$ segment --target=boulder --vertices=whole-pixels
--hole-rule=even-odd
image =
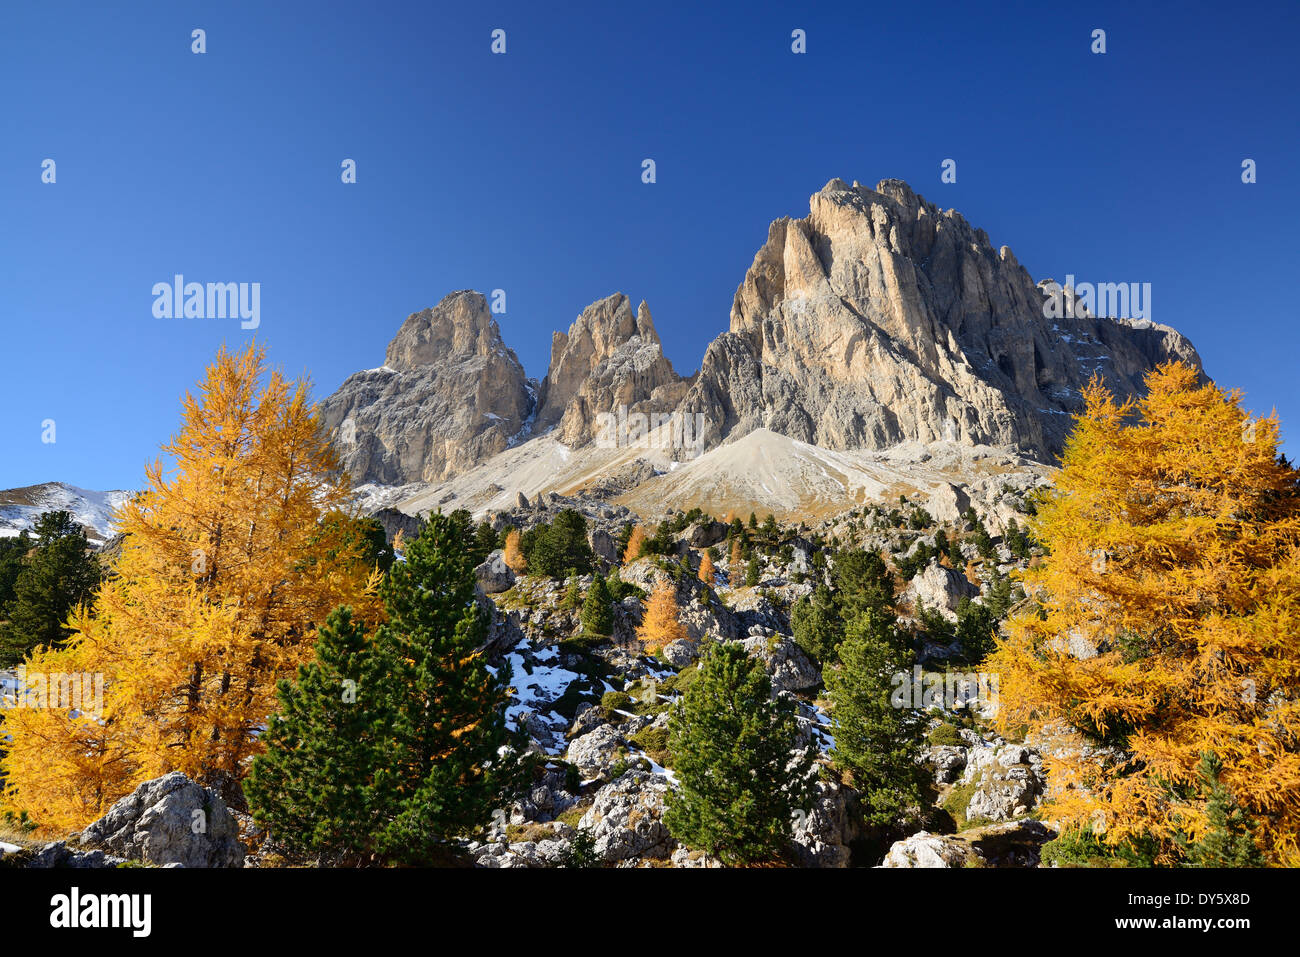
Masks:
[[[796,811],[792,831],[792,839],[795,852],[801,865],[805,867],[830,868],[844,868],[849,866],[852,855],[850,844],[861,835],[860,817],[855,806],[856,802],[849,791],[823,780],[818,780],[815,785],[816,794],[808,811]]]
[[[961,868],[976,860],[977,856],[969,845],[953,837],[931,834],[926,831],[922,831],[894,843],[887,853],[880,867],[887,868]]]
[[[936,782],[942,784],[955,782],[966,766],[967,752],[965,748],[954,746],[931,746],[924,753],[924,758],[927,764],[934,770]]]
[[[516,576],[504,560],[504,552],[499,549],[490,553],[486,560],[473,569],[480,588],[484,594],[497,594],[508,590],[515,584]]]
[[[676,668],[684,668],[696,661],[699,651],[699,643],[691,640],[687,639],[674,641],[661,648],[660,655]]]
[[[638,770],[630,770],[619,778],[601,788],[596,794],[592,805],[579,821],[578,830],[588,829],[594,840],[596,854],[608,863],[637,858],[667,858],[676,844],[662,820],[665,796],[669,785],[664,777]]]
[[[801,691],[816,687],[821,681],[821,668],[790,638],[782,635],[760,636],[745,639],[741,642],[748,653],[762,661],[771,679],[773,694],[785,691]]]
[[[185,867],[243,867],[244,850],[238,839],[238,825],[235,817],[217,794],[196,784],[180,772],[172,772],[162,777],[145,782],[119,801],[102,817],[82,831],[79,840],[82,847],[101,849],[110,854],[157,865],[178,864]]]
[[[973,598],[979,594],[978,589],[968,581],[962,573],[933,562],[916,574],[908,584],[903,595],[915,605],[924,604],[926,609],[937,610],[947,618],[954,621],[961,597]]]
[[[603,724],[577,738],[570,743],[567,753],[566,760],[577,767],[584,776],[591,777],[598,775],[609,769],[613,764],[622,741],[618,731],[608,724]]]
[[[15,866],[24,868],[47,869],[74,869],[115,868],[127,862],[126,858],[106,854],[101,850],[81,850],[70,847],[64,840],[44,845],[38,849],[16,850],[8,855],[0,853],[0,858],[9,857],[9,860],[0,861],[3,866]]]

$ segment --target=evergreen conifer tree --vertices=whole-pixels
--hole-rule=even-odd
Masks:
[[[823,673],[831,704],[832,735],[836,744],[830,755],[834,764],[851,776],[853,786],[862,793],[867,808],[865,814],[872,823],[887,826],[900,823],[914,810],[925,806],[927,779],[924,767],[916,761],[924,744],[924,717],[912,708],[911,695],[899,696],[895,675],[910,672],[913,658],[891,614],[881,611],[870,611],[847,623],[846,637],[839,647],[839,665]]]
[[[315,647],[315,661],[299,667],[296,682],[280,681],[277,690],[281,710],[272,715],[262,739],[267,751],[256,758],[243,788],[258,823],[294,850],[341,856],[346,863],[367,863],[375,851],[371,824],[377,812],[373,778],[386,760],[385,747],[394,719],[388,694],[381,693],[386,661],[369,646],[364,624],[352,618],[352,609],[344,606],[334,610],[320,630]]]
[[[601,575],[596,575],[591,586],[588,590],[582,610],[581,621],[583,634],[590,637],[609,637],[613,630],[613,619],[611,595],[605,579]]]
[[[1265,860],[1253,838],[1254,825],[1248,814],[1239,806],[1228,788],[1221,780],[1223,765],[1221,759],[1212,752],[1204,752],[1198,771],[1202,792],[1207,796],[1206,816],[1209,828],[1201,839],[1190,847],[1189,861],[1194,867],[1265,867]]]
[[[73,631],[64,625],[75,606],[90,600],[101,579],[99,560],[89,551],[84,531],[65,510],[42,513],[34,527],[34,547],[26,557],[13,586],[13,598],[7,609],[8,622],[0,628],[0,665],[16,665],[38,646],[58,647]]]
[[[393,712],[393,734],[385,765],[376,776],[377,801],[383,812],[376,842],[379,853],[390,860],[413,862],[428,860],[447,839],[487,822],[502,792],[517,783],[518,763],[499,753],[508,742],[504,713],[509,676],[504,669],[493,675],[480,649],[486,636],[486,617],[475,599],[475,579],[462,537],[450,519],[435,513],[380,588],[389,620],[377,629],[375,638],[392,670],[384,685],[388,706]]]
[[[669,720],[669,746],[680,788],[669,792],[665,822],[673,836],[732,865],[777,858],[788,845],[794,811],[807,808],[811,798],[815,750],[795,751],[799,730],[793,702],[786,694],[772,699],[770,680],[760,661],[751,658],[738,643],[716,645],[700,662],[695,679]]]

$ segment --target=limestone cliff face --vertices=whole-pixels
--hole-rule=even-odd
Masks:
[[[1045,296],[1006,246],[994,251],[986,235],[952,211],[942,212],[898,180],[883,180],[875,190],[835,179],[811,198],[808,218],[776,220],[734,298],[729,331],[713,341],[681,410],[705,413],[709,446],[762,427],[829,449],[884,448],[909,440],[1017,445],[1030,454],[1047,459],[1059,451],[1080,403],[1080,390],[1095,370],[1118,393],[1140,392],[1142,375],[1158,362],[1177,357],[1201,365],[1191,344],[1169,327],[1089,317],[1046,319],[1043,306]]]
[[[528,380],[513,350],[506,348],[482,293],[461,290],[445,297],[436,307],[409,315],[388,347],[385,366],[351,375],[321,406],[323,424],[331,431],[344,465],[355,481],[391,484],[441,481],[505,449],[529,419],[535,404],[535,385]]]
[[[710,343],[698,374],[684,379],[672,369],[644,301],[634,313],[629,298],[618,293],[587,306],[566,332],[554,332],[549,369],[540,387],[526,377],[514,353],[505,347],[482,294],[463,290],[408,318],[388,347],[385,367],[352,375],[323,405],[324,420],[354,480],[392,484],[437,482],[466,471],[517,442],[546,432],[573,449],[597,439],[601,413],[672,412],[703,416],[703,443],[680,451],[681,459],[763,429],[833,451],[884,449],[909,441],[1012,446],[1041,461],[1051,461],[1060,450],[1081,402],[1081,390],[1095,372],[1118,394],[1139,393],[1145,372],[1174,357],[1201,366],[1193,346],[1173,329],[1146,321],[1095,318],[1078,308],[1052,319],[1043,307],[1051,289],[1034,281],[1005,245],[995,250],[984,232],[919,197],[901,180],[884,180],[874,189],[834,179],[812,197],[807,218],[776,220],[735,295],[728,330]]]
[[[567,445],[582,446],[596,438],[596,416],[603,412],[617,414],[620,405],[641,412],[671,410],[684,395],[686,386],[664,354],[646,302],[642,302],[634,315],[628,298],[620,292],[591,304],[577,318],[566,333],[554,332],[549,370],[539,392],[539,408],[533,430],[537,434],[557,426],[559,439]]]

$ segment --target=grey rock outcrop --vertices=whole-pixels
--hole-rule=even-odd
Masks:
[[[392,484],[439,481],[466,469],[503,450],[524,427],[535,406],[535,390],[514,352],[505,346],[483,295],[472,290],[450,293],[436,307],[409,315],[388,347],[384,366],[352,375],[321,404],[322,424],[330,431],[345,468],[357,482]]]
[[[604,772],[614,763],[621,740],[619,733],[610,724],[603,724],[577,738],[570,743],[566,759],[584,774],[590,776]]]
[[[905,590],[904,597],[915,605],[919,604],[930,610],[937,610],[947,618],[954,621],[961,598],[978,597],[979,591],[962,573],[932,562],[913,577]]]
[[[631,770],[598,791],[591,806],[579,821],[578,830],[589,829],[594,840],[596,854],[608,863],[633,858],[667,858],[676,844],[662,819],[665,806],[664,801],[669,785],[664,777],[637,770]]]
[[[850,865],[852,854],[850,844],[861,835],[860,819],[853,805],[855,801],[851,793],[824,780],[818,780],[815,784],[816,793],[809,810],[796,812],[792,828],[792,846],[802,867],[844,868]]]
[[[759,634],[742,640],[743,646],[750,655],[762,661],[771,679],[773,694],[785,691],[803,691],[816,687],[821,681],[821,669],[791,638],[777,634],[769,635]]]
[[[1044,460],[1059,451],[1081,401],[1080,391],[1095,370],[1118,393],[1140,393],[1143,374],[1156,363],[1177,357],[1201,365],[1193,347],[1174,330],[1148,322],[1092,318],[1046,318],[1041,290],[1006,246],[994,250],[987,235],[951,210],[944,212],[897,180],[884,180],[873,190],[834,179],[811,198],[808,218],[776,220],[733,300],[730,329],[711,344],[680,410],[705,413],[707,446],[763,428],[830,449],[886,448],[905,441],[1014,445]]]
[[[977,856],[967,844],[953,837],[920,831],[892,845],[880,866],[884,868],[961,868],[976,860]]]
[[[102,850],[111,855],[158,865],[178,864],[185,867],[239,867],[243,866],[244,852],[238,838],[238,822],[219,796],[193,782],[179,771],[145,782],[119,801],[102,817],[87,827],[80,835],[80,845]]]
[[[484,594],[494,594],[506,591],[513,586],[517,578],[504,559],[504,552],[498,549],[490,553],[486,560],[476,567],[474,571],[478,585]]]
[[[624,405],[630,412],[670,412],[685,393],[685,386],[662,351],[662,345],[644,300],[633,314],[628,297],[619,292],[589,305],[565,332],[553,332],[550,367],[539,391],[538,413],[532,430],[538,434],[556,426],[560,441],[571,446],[581,446],[597,438],[597,416],[604,412],[616,415]]]

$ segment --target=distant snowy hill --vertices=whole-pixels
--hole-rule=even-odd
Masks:
[[[39,515],[44,511],[62,510],[70,512],[74,520],[84,527],[88,538],[92,543],[101,544],[115,533],[114,510],[135,493],[122,490],[100,491],[87,490],[59,482],[51,482],[38,485],[0,491],[0,537],[17,535],[26,529],[31,529]]]

